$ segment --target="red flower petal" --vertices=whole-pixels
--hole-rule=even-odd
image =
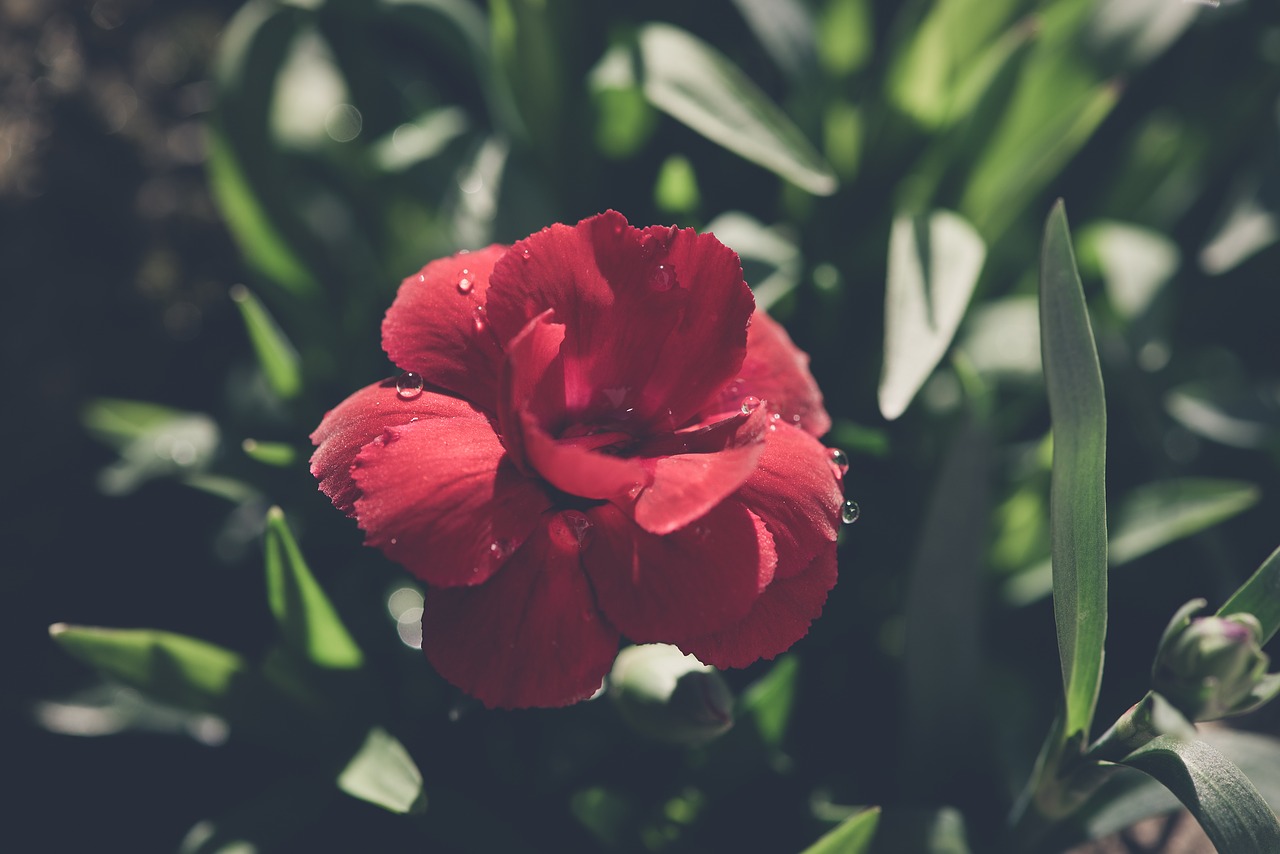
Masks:
[[[501,349],[483,323],[483,309],[494,264],[507,248],[495,245],[480,250],[433,261],[403,281],[382,325],[383,348],[393,362],[403,370],[420,374],[430,383],[456,393],[493,413]],[[482,322],[477,329],[477,311]]]
[[[745,667],[760,659],[770,659],[790,648],[794,643],[806,635],[813,620],[820,615],[828,593],[837,580],[836,547],[831,543],[819,553],[803,571],[789,578],[776,578],[756,601],[747,617],[728,629],[678,644],[683,651],[692,654],[705,663],[721,668]]]
[[[763,519],[772,535],[778,556],[778,577],[788,577],[808,566],[816,554],[831,547],[836,540],[843,497],[842,486],[828,449],[804,431],[780,424],[768,432],[764,451],[755,470],[731,500],[739,502]]]
[[[658,227],[632,229],[621,215],[611,211],[570,226],[554,225],[516,244],[495,265],[486,310],[500,341],[505,343],[517,335],[529,321],[550,307],[566,330],[563,354],[567,412],[581,424],[623,419],[650,429],[668,430],[688,422],[718,389],[736,375],[745,353],[747,323],[754,301],[742,278],[738,256],[710,235]]]
[[[368,545],[376,546],[423,581],[439,586],[477,585],[489,578],[531,534],[551,502],[538,483],[519,473],[506,454],[487,418],[464,402],[466,410],[389,428],[359,453],[352,475],[362,495],[355,501],[355,513]]]
[[[808,369],[809,357],[794,345],[784,328],[761,310],[755,310],[748,330],[746,358],[736,376],[703,411],[708,416],[738,408],[745,396],[754,396],[765,401],[770,411],[779,414],[782,422],[800,427],[813,436],[821,436],[830,430],[831,420],[824,407],[822,394]]]
[[[668,534],[700,518],[746,482],[756,468],[766,445],[768,414],[762,408],[747,416],[739,416],[697,431],[695,435],[679,433],[658,440],[665,443],[688,436],[687,443],[693,452],[658,456],[645,462],[652,468],[652,483],[641,492],[634,505],[634,520],[645,530],[654,534]],[[654,450],[647,448],[640,451],[641,456],[649,456]],[[706,445],[713,440],[719,447],[714,451]]]
[[[586,512],[595,529],[589,532],[583,561],[603,612],[626,635],[636,642],[674,642],[726,628],[742,619],[771,579],[777,562],[770,535],[761,521],[739,505],[721,504],[694,524],[666,536],[655,536],[642,530],[613,505],[602,505]]]
[[[326,414],[310,438],[317,447],[311,459],[310,473],[320,480],[320,489],[329,497],[336,507],[349,515],[353,515],[353,506],[361,492],[351,476],[351,469],[361,449],[379,436],[388,428],[424,418],[470,417],[476,415],[473,407],[464,401],[427,391],[409,400],[397,395],[395,378],[367,386],[356,392]]]
[[[433,666],[445,678],[489,707],[564,706],[588,697],[599,688],[614,659],[620,635],[600,614],[582,568],[577,533],[581,526],[581,515],[570,511],[548,517],[524,545],[490,581],[477,587],[428,591],[423,616],[423,649]]]

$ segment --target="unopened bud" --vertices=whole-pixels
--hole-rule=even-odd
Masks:
[[[1192,618],[1192,614],[1204,607],[1204,600],[1193,600],[1182,607],[1174,617],[1162,638],[1152,673],[1153,689],[1165,697],[1189,719],[1195,721],[1211,720],[1245,712],[1257,707],[1257,689],[1267,681],[1268,656],[1261,650],[1262,628],[1257,618],[1248,613]]]
[[[673,646],[665,644],[645,644],[626,648],[617,656],[608,681],[608,691],[625,721],[643,735],[664,742],[689,745],[708,741],[727,731],[733,724],[733,696],[718,671]]]

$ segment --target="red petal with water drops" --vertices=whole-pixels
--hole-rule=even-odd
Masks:
[[[763,519],[772,535],[778,556],[778,577],[789,577],[807,567],[818,552],[834,550],[843,498],[840,470],[832,459],[832,451],[802,430],[779,424],[769,431],[765,449],[756,468],[730,501],[739,502]]]
[[[761,659],[770,659],[785,651],[807,634],[812,621],[820,615],[827,597],[837,578],[836,552],[833,546],[818,554],[803,571],[789,578],[776,577],[757,600],[746,618],[728,629],[678,644],[682,650],[711,665],[721,668],[745,667]]]
[[[572,226],[554,225],[516,244],[494,267],[487,303],[488,317],[502,343],[516,336],[529,321],[551,307],[566,330],[563,354],[567,413],[579,422],[626,420],[647,430],[666,430],[687,423],[718,389],[738,373],[746,349],[746,326],[755,302],[742,279],[739,257],[712,236],[665,227],[631,228],[620,214],[610,211]]]
[[[521,474],[511,462],[486,417],[469,406],[466,412],[447,417],[433,417],[387,429],[360,452],[351,473],[362,495],[355,501],[355,514],[369,545],[375,546],[423,581],[436,586],[476,585],[488,579],[531,534],[551,502],[540,485]]]
[[[446,679],[492,708],[549,707],[568,705],[591,696],[599,688],[615,657],[620,634],[599,614],[589,582],[582,571],[579,544],[582,521],[568,512],[548,516],[525,544],[489,582],[478,587],[430,590],[425,597],[423,620],[423,650],[434,667]]]
[[[586,512],[594,527],[586,541],[584,564],[604,614],[627,636],[637,642],[674,642],[726,628],[742,619],[772,579],[776,561],[772,540],[762,521],[738,505],[722,504],[688,527],[662,537],[645,532],[616,507],[603,504]]]
[[[433,261],[404,280],[382,324],[383,347],[393,363],[403,370],[421,374],[427,382],[461,395],[489,412],[495,411],[495,397],[501,349],[487,329],[477,327],[477,311],[482,312],[494,264],[506,252],[506,247],[494,245],[480,250]]]
[[[397,379],[393,378],[360,389],[327,413],[310,438],[317,448],[311,459],[310,473],[320,480],[320,488],[337,508],[351,516],[360,491],[351,474],[351,468],[362,448],[381,435],[388,428],[428,418],[470,418],[478,416],[473,406],[456,398],[427,391],[402,395],[397,392]]]
[[[731,410],[739,406],[745,396],[753,396],[764,400],[770,411],[779,414],[781,422],[799,427],[814,436],[821,436],[830,430],[831,420],[824,407],[822,394],[809,370],[809,357],[794,344],[784,328],[761,310],[755,310],[748,330],[746,355],[741,368],[704,411],[708,415]]]

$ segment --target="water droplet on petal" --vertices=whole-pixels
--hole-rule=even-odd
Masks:
[[[584,514],[578,511],[565,511],[562,516],[567,526],[576,539],[579,545],[583,545],[593,526],[591,520]]]
[[[487,316],[484,306],[477,306],[473,313],[473,321],[476,332],[483,332],[487,327]]]
[[[396,390],[398,395],[401,399],[410,400],[417,398],[422,392],[424,385],[423,377],[419,374],[412,372],[403,372],[396,381]]]
[[[425,275],[423,274],[419,274],[418,279],[419,283],[425,283]]]
[[[531,251],[527,248],[523,248],[521,251],[521,256],[523,260],[528,261],[531,257]]]
[[[842,450],[838,448],[828,448],[829,460],[838,478],[842,478],[847,472],[849,468],[849,460],[847,454]]]
[[[744,398],[740,408],[742,413],[748,415],[752,413],[758,409],[762,402],[758,397],[752,395]]]
[[[860,508],[856,501],[846,499],[843,503],[841,510],[841,519],[844,524],[851,524],[857,521],[860,516]]]
[[[651,289],[658,292],[665,292],[670,290],[678,283],[676,277],[674,267],[667,265],[657,265],[653,270],[649,277],[648,284]]]
[[[499,538],[490,544],[489,551],[494,561],[499,562],[506,560],[515,550],[515,541],[504,538]]]
[[[419,421],[419,417],[415,416],[411,417],[410,421],[411,423]]]
[[[473,282],[471,278],[469,270],[463,269],[460,277],[457,283],[457,289],[460,294],[465,295],[469,294],[473,288]]]

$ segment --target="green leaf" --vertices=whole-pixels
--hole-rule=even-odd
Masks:
[[[945,211],[936,211],[925,217],[899,216],[893,223],[888,260],[885,317],[885,354],[879,389],[879,405],[884,418],[893,420],[902,414],[948,349],[971,298],[985,259],[985,245],[974,229],[961,216]]]
[[[272,785],[249,801],[238,805],[216,819],[201,821],[192,826],[179,845],[178,854],[241,854],[287,850],[311,826],[322,819],[327,808],[335,796],[326,781],[308,777],[289,777]]]
[[[201,711],[224,712],[234,683],[248,674],[248,667],[236,652],[193,638],[159,630],[95,628],[54,624],[49,630],[52,638],[70,654],[105,674],[143,691],[155,699],[185,708]]]
[[[332,669],[356,669],[363,665],[363,653],[346,628],[332,604],[310,571],[287,525],[283,512],[276,506],[267,513],[265,541],[265,561],[269,604],[283,635],[286,646],[317,666]]]
[[[959,208],[990,241],[999,236],[1043,187],[1060,172],[1077,150],[1088,140],[1119,99],[1121,88],[1113,82],[1098,82],[1089,66],[1068,54],[1047,47],[1034,53],[1023,67],[1015,93],[968,171],[968,182]]]
[[[1277,548],[1217,612],[1218,617],[1238,613],[1250,613],[1258,619],[1262,627],[1262,643],[1269,641],[1280,629],[1280,548]]]
[[[845,820],[839,825],[821,837],[813,844],[804,850],[803,854],[867,854],[871,849],[871,844],[875,836],[881,813],[881,807],[869,807]]]
[[[791,78],[802,78],[815,64],[817,51],[814,20],[806,4],[800,0],[732,0],[757,39],[777,65]]]
[[[817,196],[834,194],[838,184],[835,173],[788,116],[718,50],[683,30],[667,24],[653,23],[642,26],[637,33],[638,66],[637,77],[644,95],[653,106],[689,126],[693,130],[734,153],[769,170]]]
[[[1031,32],[1029,28],[1015,28],[1000,36],[1000,30],[1007,27],[1020,4],[1015,0],[940,0],[934,4],[925,20],[916,28],[911,42],[898,52],[888,75],[888,96],[892,103],[926,126],[936,128],[950,124],[966,115],[974,105],[985,86]]]
[[[299,9],[253,0],[236,13],[223,37],[214,73],[220,101],[213,121],[207,126],[208,164],[211,191],[247,262],[260,274],[297,296],[313,296],[319,288],[312,274],[281,224],[287,212],[272,200],[291,197],[271,190],[280,177],[271,171],[275,161],[267,137],[272,86],[264,85],[264,81],[274,81],[289,53],[287,47],[301,28],[302,13]]]
[[[982,572],[989,514],[990,439],[980,427],[972,424],[959,434],[949,449],[921,525],[912,562],[905,611],[905,640],[903,668],[904,701],[903,730],[912,734],[905,747],[901,780],[907,797],[916,802],[946,802],[964,794],[954,787],[971,785],[972,769],[983,761],[981,695],[973,689],[982,682],[981,622],[983,593]]]
[[[1197,478],[1179,478],[1137,487],[1124,498],[1115,512],[1108,552],[1108,566],[1116,568],[1178,540],[1220,523],[1254,506],[1261,495],[1256,486],[1238,481]],[[1052,591],[1052,570],[1047,561],[1020,572],[1006,582],[1002,595],[1009,604],[1022,605],[1041,599]]]
[[[744,691],[740,700],[737,715],[741,721],[749,721],[754,725],[763,743],[772,748],[780,747],[789,720],[795,694],[799,660],[790,654],[779,657],[766,675],[755,682]]]
[[[1197,478],[1180,478],[1138,487],[1125,498],[1118,512],[1113,535],[1110,540],[1109,565],[1117,566],[1228,519],[1253,506],[1259,500],[1260,492],[1256,486],[1238,481]]]
[[[1122,764],[1147,773],[1173,792],[1194,815],[1218,850],[1230,854],[1273,854],[1280,849],[1280,824],[1271,808],[1244,774],[1215,748],[1200,740],[1184,741],[1161,735],[1124,759]]]
[[[1180,254],[1175,243],[1157,232],[1124,223],[1106,221],[1092,224],[1080,235],[1081,258],[1092,260],[1101,272],[1109,303],[1123,319],[1131,321],[1145,313],[1162,288],[1176,272],[1180,263]]]
[[[395,737],[380,727],[375,726],[369,730],[363,743],[339,774],[336,781],[339,788],[350,795],[396,813],[418,813],[426,809],[426,797],[421,773],[406,749]]]
[[[269,465],[280,467],[286,467],[293,464],[299,455],[296,447],[286,443],[261,441],[246,437],[241,446],[245,454],[256,461]]]
[[[148,434],[167,423],[190,414],[181,410],[150,402],[112,398],[97,398],[88,403],[81,412],[81,422],[94,438],[118,450],[125,448],[134,440]]]
[[[1270,447],[1280,449],[1280,384],[1250,384],[1241,377],[1226,373],[1210,380],[1194,381],[1177,386],[1166,394],[1165,407],[1169,414],[1189,430],[1203,437],[1229,446],[1248,449]]]
[[[816,49],[820,65],[832,76],[847,76],[862,68],[872,55],[875,36],[868,0],[828,0],[821,11],[816,36]]]
[[[272,390],[282,399],[291,400],[301,392],[303,385],[300,359],[296,350],[262,303],[244,285],[234,285],[230,292],[231,299],[238,307],[261,368]]]
[[[568,91],[564,81],[564,46],[558,42],[564,28],[558,24],[556,11],[563,6],[546,0],[490,0],[490,32],[492,39],[491,51],[496,66],[502,73],[524,125],[538,148],[550,155],[554,154],[564,129],[562,97]]]
[[[1050,523],[1055,615],[1066,702],[1064,736],[1088,735],[1100,685],[1107,616],[1107,547],[1105,490],[1106,412],[1101,374],[1091,326],[1073,254],[1064,204],[1056,203],[1045,225],[1040,281],[1042,358],[1047,388],[1054,445],[1050,495]]]

